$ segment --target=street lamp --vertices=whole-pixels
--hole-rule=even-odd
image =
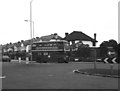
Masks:
[[[32,34],[32,27],[31,27],[33,23],[33,39],[34,37],[34,21],[27,20],[23,20],[26,22],[30,22],[31,26],[30,25],[31,29],[30,28],[31,32],[30,30],[31,39],[30,43],[31,47],[31,51],[32,49],[32,41],[33,43]],[[31,53],[31,62],[32,60],[32,51],[30,53]],[[28,58],[26,64],[28,64],[29,63]]]
[[[33,22],[32,19],[32,4],[33,0],[31,0],[30,3],[30,21],[29,19],[30,23],[30,27],[31,37],[32,40],[32,22]],[[34,24],[35,23],[33,23],[33,24]]]
[[[33,28],[32,27],[33,31],[31,31],[31,32],[30,35],[31,33],[31,38],[32,40],[32,35],[34,39],[34,21],[27,20],[23,20],[26,22],[30,22],[32,24]],[[32,34],[33,32],[33,35]]]
[[[33,0],[31,0],[30,3],[30,20],[24,20],[27,22],[29,21],[30,23],[30,36],[31,42],[30,40],[31,44],[30,42],[32,48],[32,41],[33,43],[32,38],[32,23],[33,25],[33,31],[34,29],[34,21],[32,21],[32,4]],[[32,50],[31,52],[31,62],[32,60]],[[34,30],[33,32],[33,38],[34,36]],[[29,62],[28,60],[27,65]]]

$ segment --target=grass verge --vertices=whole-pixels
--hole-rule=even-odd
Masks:
[[[104,76],[108,76],[120,78],[120,70],[114,69],[113,70],[109,69],[79,69],[78,71],[81,73],[85,74],[94,75]],[[77,73],[77,72],[76,71],[76,73]]]

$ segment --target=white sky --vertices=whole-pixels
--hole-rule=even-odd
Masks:
[[[118,42],[118,1],[120,0],[34,0],[32,4],[32,10],[33,20],[35,23],[34,28],[35,26],[35,37],[40,37],[42,36],[51,34],[56,33],[62,37],[66,36],[65,35],[65,32],[71,33],[73,31],[81,31],[86,34],[93,38],[94,33],[97,33],[98,46],[101,42],[106,41],[110,39],[114,39]],[[21,40],[25,40],[30,39],[30,26],[29,22],[25,22],[24,20],[29,20],[30,18],[30,0],[1,0],[0,3],[0,44],[4,44],[12,42],[12,43],[17,42]]]

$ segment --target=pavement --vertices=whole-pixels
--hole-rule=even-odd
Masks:
[[[116,78],[104,77],[96,76],[81,74],[75,74],[73,71],[73,70],[78,69],[94,68],[94,64],[92,63],[75,62],[69,63],[31,63],[27,65],[23,62],[20,63],[16,61],[11,61],[13,62],[4,62],[2,66],[4,68],[2,69],[3,75],[7,78],[2,79],[2,85],[3,89],[118,89],[118,79],[120,78]],[[104,68],[109,69],[109,65],[108,64],[98,63],[97,66],[97,68]],[[117,69],[118,68],[116,64],[113,69]]]

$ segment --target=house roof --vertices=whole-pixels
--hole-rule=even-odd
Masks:
[[[92,38],[84,33],[80,31],[74,31],[68,35],[63,39],[66,39],[68,41],[73,41],[77,40],[86,41],[98,42],[98,41]]]
[[[50,34],[52,35],[48,35],[40,37],[40,40],[45,41],[50,41],[52,39],[60,39],[61,40],[63,38],[56,34]],[[58,36],[57,37],[57,38],[54,37]]]

